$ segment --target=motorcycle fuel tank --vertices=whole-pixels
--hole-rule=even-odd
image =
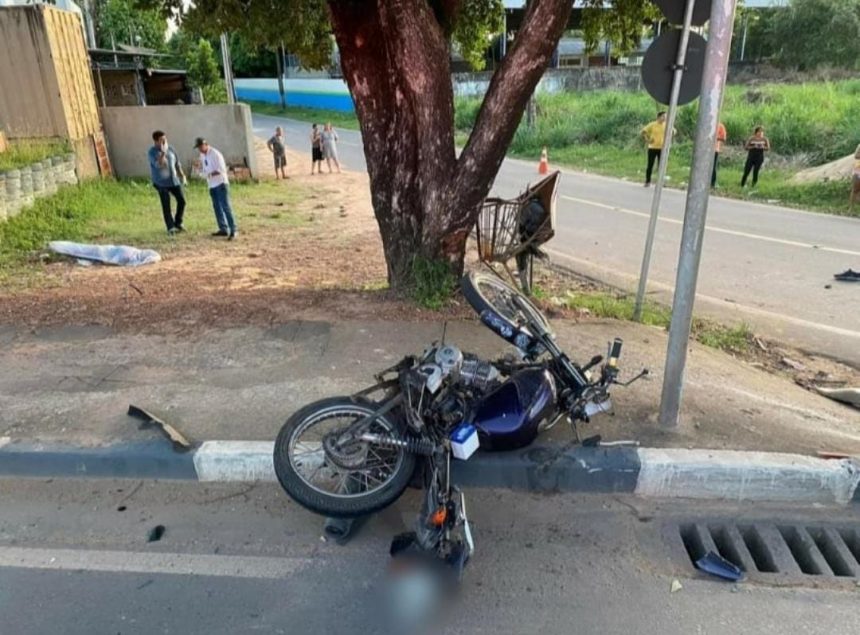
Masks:
[[[556,386],[551,374],[546,369],[525,369],[516,373],[495,390],[484,397],[475,409],[471,421],[478,430],[481,449],[487,451],[498,451],[511,450],[525,447],[532,443],[537,436],[540,423],[554,412],[556,400]]]

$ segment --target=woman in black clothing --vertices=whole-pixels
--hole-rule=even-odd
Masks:
[[[759,126],[754,129],[754,134],[746,142],[744,147],[748,152],[748,154],[744,168],[741,186],[745,187],[749,175],[752,170],[752,186],[755,187],[757,183],[760,170],[764,161],[764,153],[770,150],[770,145],[769,141],[764,135],[763,127]]]

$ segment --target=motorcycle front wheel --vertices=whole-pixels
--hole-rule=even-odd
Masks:
[[[461,284],[461,288],[466,299],[476,312],[480,315],[486,310],[491,310],[502,319],[513,329],[518,328],[518,314],[522,311],[526,312],[530,322],[540,325],[544,330],[551,332],[550,324],[538,308],[524,295],[497,276],[480,271],[474,271],[463,277]],[[514,296],[519,296],[520,303],[513,302]]]
[[[274,446],[274,468],[281,486],[295,501],[311,511],[328,517],[353,518],[365,516],[391,505],[407,487],[414,471],[416,456],[402,448],[359,441],[344,447],[333,442],[350,425],[372,414],[378,408],[374,404],[349,397],[336,397],[315,402],[304,407],[291,416],[280,430]],[[389,414],[377,417],[368,431],[380,437],[402,437],[406,425]]]

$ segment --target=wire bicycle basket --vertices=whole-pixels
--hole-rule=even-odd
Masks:
[[[482,204],[476,225],[476,234],[479,259],[498,274],[494,265],[501,265],[512,281],[530,296],[533,282],[533,262],[535,257],[546,257],[539,247],[549,241],[555,234],[558,185],[560,180],[560,172],[556,171],[534,185],[529,187],[515,199],[487,198]],[[516,261],[517,277],[513,272],[509,264],[511,260]]]

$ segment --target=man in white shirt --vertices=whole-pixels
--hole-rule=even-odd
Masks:
[[[210,194],[213,204],[218,230],[212,236],[226,236],[229,240],[233,240],[237,233],[236,226],[229,198],[229,183],[227,173],[227,167],[223,155],[216,149],[210,146],[206,139],[198,137],[194,146],[200,153],[202,171],[208,182]]]

